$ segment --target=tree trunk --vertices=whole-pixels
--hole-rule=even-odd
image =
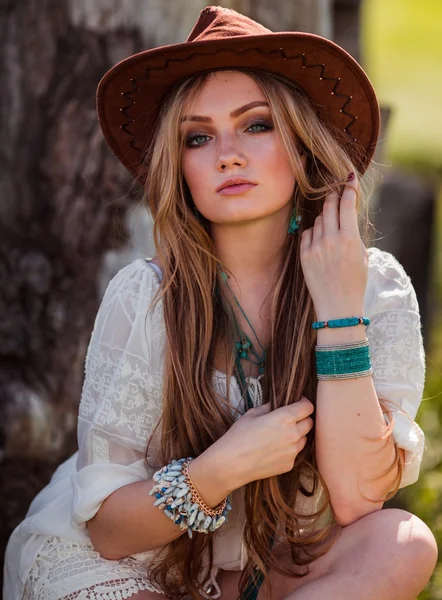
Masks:
[[[149,47],[184,40],[205,1],[188,1],[184,12],[181,3],[157,0],[47,0],[3,0],[0,4],[0,85],[1,89],[0,212],[0,510],[2,517],[0,543],[3,547],[12,529],[23,517],[34,495],[48,480],[55,466],[76,449],[76,418],[81,391],[85,353],[102,291],[107,282],[101,279],[102,265],[108,265],[108,276],[113,272],[111,257],[128,242],[127,217],[135,196],[128,194],[129,175],[107,148],[96,118],[95,95],[97,84],[108,68],[128,55]]]

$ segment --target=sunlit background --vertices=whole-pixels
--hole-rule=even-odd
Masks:
[[[442,541],[442,285],[442,2],[438,0],[365,0],[361,10],[362,40],[365,67],[375,87],[381,102],[391,106],[392,114],[385,143],[387,163],[400,166],[433,182],[439,190],[434,223],[433,304],[433,319],[427,337],[427,373],[424,397],[417,419],[426,434],[427,446],[419,481],[414,485],[399,492],[396,501],[401,501],[428,524],[436,536],[440,549]],[[419,596],[420,600],[442,600],[442,565],[440,560],[432,579],[424,592]],[[412,226],[408,235],[414,235]]]

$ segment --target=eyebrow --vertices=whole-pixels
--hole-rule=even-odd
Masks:
[[[238,108],[234,110],[230,113],[230,117],[235,118],[253,108],[262,106],[269,107],[268,103],[264,101],[254,101]],[[181,120],[181,122],[190,121],[205,123],[212,123],[212,118],[208,117],[193,115],[188,116],[184,116]]]

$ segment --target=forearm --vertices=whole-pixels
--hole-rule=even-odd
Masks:
[[[389,467],[393,464],[395,456],[394,440],[391,436],[387,439],[380,439],[386,426],[371,375],[353,379],[318,381],[316,416],[316,456],[319,470],[329,488],[332,506],[338,521],[341,525],[346,525],[382,507],[383,501],[375,503],[366,500],[364,496],[371,499],[382,499],[388,494],[397,475],[397,468],[386,474]],[[318,345],[337,344],[366,339],[365,328],[361,326],[344,328],[319,330],[317,341]]]
[[[96,516],[87,523],[89,534],[94,547],[100,554],[107,558],[116,560],[137,553],[144,552],[164,546],[187,532],[183,530],[169,518],[154,504],[156,500],[155,495],[150,496],[149,492],[155,484],[153,480],[149,479],[124,486],[113,493],[102,504]],[[214,463],[211,456],[203,454],[199,457],[193,460],[189,469],[189,473],[204,501],[211,507],[217,506],[231,491],[225,486],[222,472],[217,469],[218,463]]]

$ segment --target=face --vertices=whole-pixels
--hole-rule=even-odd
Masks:
[[[214,224],[234,224],[268,218],[284,211],[290,214],[295,178],[285,147],[274,127],[269,107],[261,88],[249,75],[236,71],[222,71],[211,73],[198,96],[191,116],[187,111],[181,127],[185,142],[182,160],[183,172],[194,202],[200,213]],[[241,185],[233,185],[220,190],[223,185],[231,183],[236,177],[246,181]]]

